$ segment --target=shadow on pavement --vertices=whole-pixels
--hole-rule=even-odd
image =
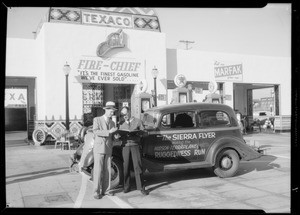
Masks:
[[[10,176],[6,178],[6,179],[14,177],[23,176],[28,176],[30,177],[25,177],[16,179],[9,181],[6,182],[6,185],[14,183],[22,182],[37,179],[52,176],[69,173],[69,168],[67,167],[68,168],[63,168],[51,169],[42,171],[38,171],[29,173],[22,174]],[[56,171],[58,170],[64,170],[62,171]],[[41,173],[43,174],[40,174]],[[34,174],[36,175],[33,175]]]
[[[180,181],[197,179],[200,178],[213,178],[218,177],[213,172],[212,168],[203,168],[199,169],[177,170],[165,172],[153,173],[144,173],[145,185],[147,186],[156,185],[148,189],[150,192],[161,187]],[[277,164],[272,162],[278,158],[270,155],[265,155],[261,157],[261,158],[249,161],[245,161],[240,163],[239,170],[235,176],[240,176],[249,173],[253,171],[264,171],[281,167]],[[135,186],[135,181],[131,183]],[[134,186],[131,187],[135,190]]]
[[[50,169],[38,171],[31,172],[19,174],[7,176],[6,179],[11,178],[17,177],[30,175],[34,175],[42,173],[45,173],[50,171],[63,170],[69,168],[67,167],[62,167],[60,168]]]
[[[236,176],[240,176],[251,172],[255,170],[256,171],[264,171],[276,168],[280,168],[280,165],[275,163],[271,163],[277,159],[277,157],[270,155],[265,155],[261,157],[261,158],[249,161],[241,162],[239,168],[238,172],[237,172]]]
[[[5,146],[6,148],[13,147],[27,146],[30,145],[27,141],[26,143],[26,140],[6,140],[5,142]]]
[[[206,178],[217,177],[210,168],[202,168],[200,169],[179,170],[167,171],[168,172],[151,173],[145,173],[144,178],[146,182],[145,181],[145,186],[156,185],[148,189],[150,192],[161,187],[180,181],[187,180],[191,180],[201,178]]]

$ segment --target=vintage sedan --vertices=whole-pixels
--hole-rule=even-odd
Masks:
[[[258,158],[263,155],[246,144],[241,133],[235,114],[231,107],[221,104],[195,103],[188,103],[184,104],[176,104],[161,106],[149,109],[143,113],[142,120],[146,129],[141,142],[141,152],[144,171],[154,172],[178,169],[205,168],[212,167],[216,175],[223,178],[234,176],[238,170],[240,160],[250,160]],[[112,164],[113,184],[116,187],[123,178],[122,169],[122,148],[120,143],[116,142],[113,149],[113,160]],[[89,131],[86,135],[93,135]],[[91,163],[87,164],[91,167]]]

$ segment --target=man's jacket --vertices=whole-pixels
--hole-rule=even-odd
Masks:
[[[94,149],[94,153],[98,153],[112,155],[113,142],[112,138],[112,134],[109,133],[109,130],[114,127],[115,127],[115,124],[110,118],[107,125],[104,116],[100,116],[102,117],[95,117],[93,121],[93,131],[95,140],[94,141],[94,146],[93,151]]]

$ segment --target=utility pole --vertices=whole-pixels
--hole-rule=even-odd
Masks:
[[[190,43],[194,43],[194,41],[182,40],[178,41],[186,44],[186,50],[190,49],[189,48],[188,46],[189,44]]]

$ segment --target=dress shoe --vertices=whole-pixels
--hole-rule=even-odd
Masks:
[[[107,192],[101,195],[105,196],[104,195],[110,196],[114,196],[114,193],[112,192]]]
[[[141,192],[143,195],[149,195],[149,191],[144,189],[142,189]]]
[[[124,189],[123,193],[128,193],[130,190],[131,189]]]
[[[101,199],[103,197],[98,193],[94,193],[94,196],[92,196],[96,199]]]
[[[81,169],[82,172],[89,176],[92,175],[88,172],[87,168],[83,167]]]

